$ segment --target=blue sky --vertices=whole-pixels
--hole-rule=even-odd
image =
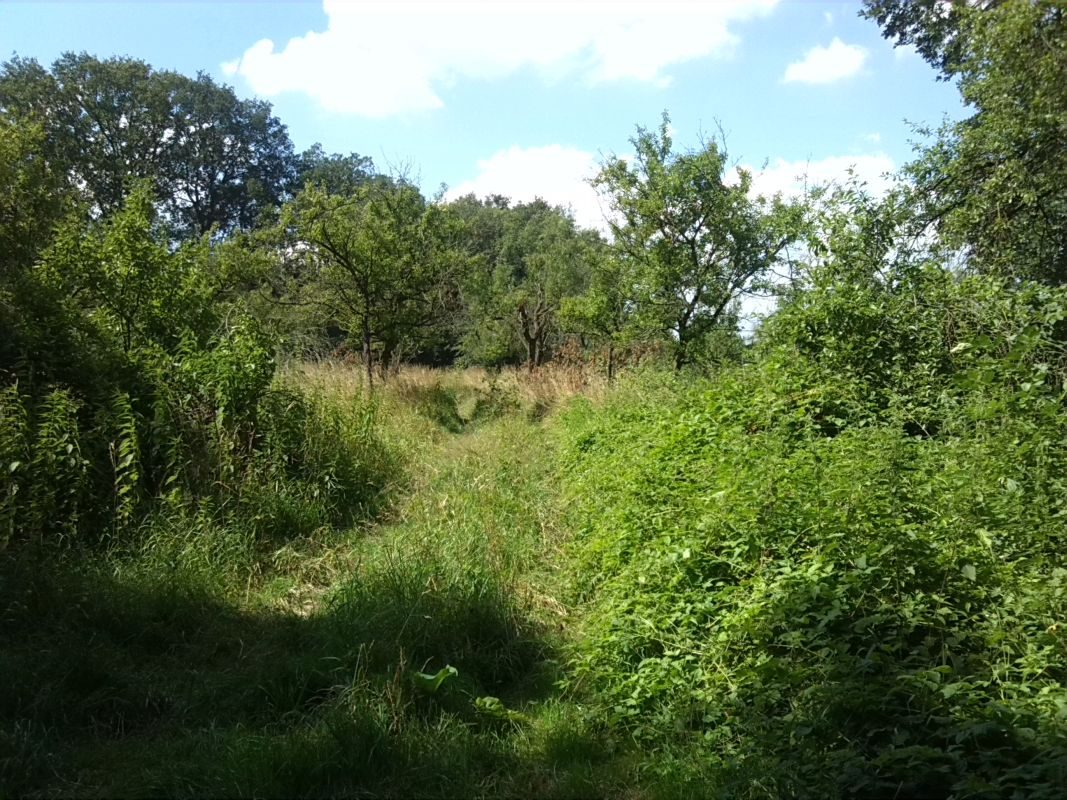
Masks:
[[[882,173],[908,161],[914,135],[906,121],[931,124],[962,114],[955,87],[936,81],[934,71],[913,52],[893,49],[874,24],[857,17],[858,3],[793,0],[739,0],[598,2],[590,0],[524,2],[439,0],[273,2],[0,2],[0,55],[17,54],[47,63],[66,50],[135,57],[190,74],[202,69],[245,95],[271,100],[299,150],[319,141],[328,150],[373,156],[379,167],[409,168],[429,194],[444,182],[453,192],[500,193],[524,200],[538,194],[553,202],[570,203],[580,221],[595,225],[599,210],[585,180],[605,152],[625,154],[636,124],[656,125],[663,110],[670,111],[677,146],[690,147],[722,125],[731,157],[759,173],[758,185],[765,190],[788,189],[803,171],[816,180],[832,178],[851,164],[876,186]]]

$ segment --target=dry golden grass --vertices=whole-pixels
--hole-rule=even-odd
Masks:
[[[549,364],[533,370],[521,369],[509,370],[501,373],[501,379],[513,385],[527,407],[551,409],[561,402],[576,396],[602,397],[607,387],[605,377],[582,366]]]
[[[374,382],[374,394],[390,414],[405,416],[430,392],[444,390],[453,394],[460,408],[462,416],[467,417],[477,399],[488,397],[495,392],[513,400],[517,409],[536,417],[544,416],[563,402],[578,395],[600,400],[606,392],[608,385],[603,373],[581,365],[550,364],[531,370],[513,367],[492,371],[479,367],[445,369],[406,364]],[[366,376],[359,365],[327,360],[291,364],[283,373],[286,379],[312,384],[326,391],[354,398],[366,395]]]

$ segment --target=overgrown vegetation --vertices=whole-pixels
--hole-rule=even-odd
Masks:
[[[1067,767],[1064,655],[1063,482],[1064,379],[1061,347],[1050,334],[1063,315],[1063,293],[1035,288],[1005,297],[1002,285],[982,279],[942,285],[938,303],[923,314],[893,315],[890,297],[877,315],[881,340],[918,339],[919,350],[905,372],[869,371],[866,347],[845,348],[826,363],[804,354],[812,330],[835,342],[858,321],[842,310],[856,308],[855,298],[819,297],[784,311],[768,333],[760,363],[720,374],[711,386],[630,390],[604,408],[579,407],[568,414],[569,490],[576,503],[578,597],[587,607],[569,685],[592,693],[602,718],[669,756],[660,768],[696,772],[721,796],[1057,796]],[[927,299],[938,289],[924,281]]]
[[[0,74],[0,742],[2,796],[491,796],[1059,798],[1067,781],[1067,485],[1067,290],[1063,286],[1064,12],[1051,2],[869,2],[865,13],[956,81],[975,115],[940,132],[890,192],[876,196],[855,181],[817,188],[804,199],[752,198],[746,173],[733,180],[720,142],[678,153],[667,128],[637,129],[634,160],[608,156],[597,181],[615,212],[610,242],[543,201],[426,198],[405,176],[379,174],[365,157],[295,152],[268,105],[239,101],[229,89],[125,60],[66,55],[49,70],[16,58]],[[747,342],[738,334],[736,300],[744,291],[775,291],[779,306]]]

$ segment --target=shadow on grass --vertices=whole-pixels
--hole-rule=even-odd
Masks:
[[[607,754],[599,736],[563,714],[541,741],[517,724],[486,718],[472,703],[476,697],[492,693],[514,709],[549,697],[554,683],[554,651],[535,626],[489,581],[434,586],[424,575],[348,587],[321,614],[303,617],[280,611],[244,609],[182,575],[115,578],[104,564],[80,563],[72,552],[62,560],[0,559],[0,675],[0,796],[54,795],[75,796],[320,796],[528,796],[533,785],[541,796],[582,794],[586,774]],[[432,696],[419,693],[411,679],[412,670],[434,670],[446,663],[458,667],[459,677]]]

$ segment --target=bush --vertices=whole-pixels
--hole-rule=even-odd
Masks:
[[[244,320],[205,350],[186,343],[176,358],[148,351],[139,354],[146,365],[132,391],[119,390],[94,408],[65,389],[54,389],[37,400],[12,384],[0,394],[0,455],[5,483],[0,490],[0,541],[22,540],[53,544],[78,538],[88,543],[107,538],[113,543],[133,542],[143,522],[185,508],[178,517],[200,516],[209,509],[217,523],[233,522],[266,543],[306,535],[322,528],[345,525],[374,513],[400,469],[399,457],[378,435],[375,408],[371,403],[351,404],[320,392],[298,390],[273,379],[273,359],[260,334]]]
[[[784,313],[767,340],[762,363],[724,373],[702,389],[636,387],[601,410],[582,404],[566,414],[566,481],[574,502],[576,593],[589,612],[573,661],[572,688],[589,691],[601,718],[651,746],[684,752],[707,771],[723,796],[756,796],[758,785],[779,796],[1057,796],[1067,776],[1067,646],[1060,628],[1067,615],[1067,564],[1063,564],[1067,417],[1055,330],[1064,307],[1056,290],[946,280],[926,312],[910,316],[881,308],[875,346],[913,336],[910,374],[903,362],[880,373],[852,322],[862,310],[836,296],[808,297]]]

